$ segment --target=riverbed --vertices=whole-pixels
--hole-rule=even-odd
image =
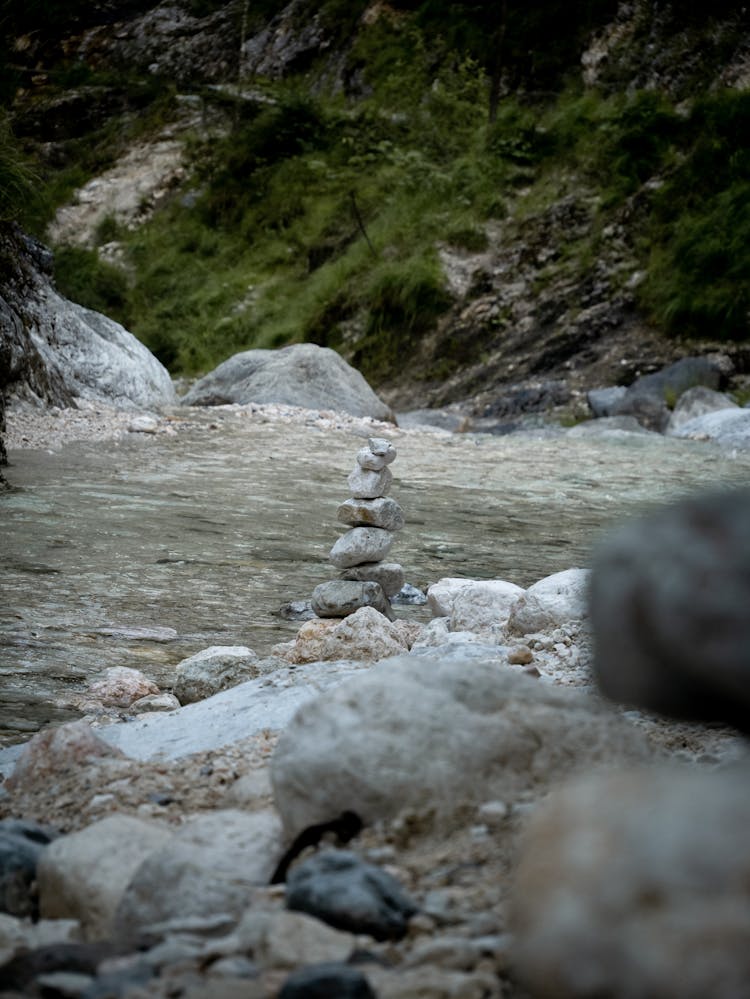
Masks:
[[[224,407],[189,411],[174,434],[125,433],[109,441],[80,441],[57,448],[11,450],[8,477],[14,489],[0,497],[0,564],[4,597],[0,611],[0,745],[22,741],[42,726],[79,716],[72,701],[106,666],[123,665],[137,667],[167,689],[178,661],[209,645],[246,645],[265,657],[276,643],[291,638],[299,625],[278,614],[285,602],[308,599],[315,585],[336,575],[326,556],[344,526],[336,520],[337,505],[349,496],[346,479],[369,428],[357,420],[333,429],[315,418],[293,422],[270,418],[257,408]],[[642,509],[698,489],[750,480],[750,455],[721,450],[712,444],[625,433],[602,439],[524,435],[502,437],[393,430],[388,433],[398,450],[391,493],[402,504],[407,522],[389,557],[403,564],[408,582],[423,589],[442,577],[503,578],[525,586],[559,569],[586,565],[601,534]],[[427,620],[426,607],[398,608],[399,616]]]

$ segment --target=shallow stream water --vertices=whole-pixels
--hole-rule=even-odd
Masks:
[[[326,555],[344,526],[336,522],[336,506],[349,496],[346,478],[363,439],[356,432],[264,420],[239,409],[191,414],[191,427],[173,436],[132,434],[120,441],[72,444],[59,451],[14,451],[8,476],[15,490],[0,497],[0,745],[21,741],[43,725],[77,716],[66,701],[108,665],[136,666],[167,688],[179,660],[209,645],[247,645],[265,656],[275,643],[292,637],[299,625],[277,616],[282,603],[308,598],[315,584],[335,576]],[[601,532],[647,506],[706,486],[750,481],[750,455],[734,455],[707,444],[636,435],[600,440],[418,434],[394,430],[391,436],[398,450],[391,493],[402,505],[408,522],[388,558],[402,562],[409,582],[422,588],[442,577],[503,578],[525,585],[562,568],[585,565]],[[406,608],[398,615],[427,620],[427,609]]]

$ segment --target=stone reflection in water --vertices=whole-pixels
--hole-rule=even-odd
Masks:
[[[83,689],[85,680],[111,665],[138,667],[162,687],[170,687],[177,662],[210,645],[245,645],[264,656],[276,642],[291,638],[298,626],[276,614],[284,602],[305,597],[328,576],[333,516],[349,471],[352,451],[365,442],[352,431],[256,420],[240,410],[199,415],[199,426],[173,437],[133,435],[118,443],[71,445],[61,452],[12,452],[9,478],[17,490],[0,498],[2,533],[0,561],[6,595],[0,608],[1,673],[0,736],[6,743],[22,740],[41,725],[78,715],[65,701]],[[393,430],[400,457],[393,487],[410,517],[398,543],[402,563],[410,568],[408,581],[423,588],[442,577],[503,578],[524,586],[555,571],[588,563],[589,551],[604,529],[642,507],[717,481],[747,481],[750,462],[696,443],[641,436],[604,441],[424,435]],[[425,620],[429,613],[424,607],[399,608],[398,615]]]

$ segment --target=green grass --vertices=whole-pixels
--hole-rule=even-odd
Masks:
[[[58,284],[72,296],[125,322],[174,372],[201,373],[238,350],[308,340],[341,349],[376,383],[395,376],[452,305],[437,258],[438,241],[472,253],[487,249],[486,221],[509,216],[520,239],[532,218],[566,195],[592,197],[597,205],[589,232],[564,241],[539,277],[539,288],[559,279],[584,280],[602,251],[601,231],[608,223],[626,218],[645,280],[639,288],[640,306],[658,328],[670,334],[747,338],[750,278],[750,163],[741,137],[750,131],[749,96],[740,92],[717,93],[678,110],[658,92],[600,93],[571,83],[540,100],[505,97],[492,124],[487,121],[488,76],[453,24],[455,38],[431,36],[440,3],[429,17],[400,8],[358,33],[348,58],[362,83],[357,101],[326,93],[321,84],[312,97],[307,75],[283,84],[264,84],[276,103],[265,106],[235,105],[233,126],[226,138],[190,142],[190,174],[184,185],[198,196],[186,203],[178,194],[136,232],[122,231],[111,218],[102,222],[96,241],[122,240],[128,264],[127,277],[100,264],[92,251],[58,252]],[[110,163],[135,136],[155,133],[173,111],[174,91],[164,86],[162,96],[147,98],[148,115],[111,121],[93,135],[68,145],[68,166],[46,176],[43,196],[28,215],[38,232],[70,191]],[[426,378],[444,377],[458,365],[478,361],[487,344],[479,337],[455,336]],[[321,18],[340,18],[341,34],[350,36],[365,5],[330,0],[321,7]],[[214,0],[196,0],[195,10],[210,12]],[[84,70],[74,65],[66,70],[74,78]]]

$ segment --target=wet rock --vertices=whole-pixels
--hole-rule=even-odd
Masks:
[[[627,391],[624,386],[614,386],[605,388],[593,389],[586,393],[587,401],[593,415],[596,418],[610,417],[614,415],[618,405],[623,399]]]
[[[488,632],[499,631],[507,622],[511,608],[524,592],[523,588],[512,583],[502,580],[488,580],[484,581],[471,581],[469,585],[459,588],[453,601],[450,623],[451,630],[456,631]]]
[[[257,676],[257,667],[258,657],[254,651],[245,646],[212,646],[193,655],[178,664],[175,672],[174,693],[182,705],[201,700]]]
[[[734,409],[730,408],[696,417],[686,422],[674,432],[673,436],[688,439],[713,441],[722,446],[745,450],[750,449],[750,412],[746,409]]]
[[[524,635],[556,628],[568,621],[580,621],[587,617],[588,611],[587,601],[589,573],[587,569],[573,568],[548,576],[529,587],[518,599],[511,609],[507,625],[508,634]]]
[[[668,404],[673,406],[685,391],[698,385],[713,389],[719,389],[724,376],[721,366],[706,357],[685,357],[657,372],[640,377],[628,388],[623,398],[615,407],[612,415],[633,415],[647,428],[663,433],[670,419]]]
[[[750,978],[750,862],[746,845],[750,808],[747,772],[702,772],[664,768],[590,777],[556,791],[532,816],[521,840],[521,853],[513,890],[513,963],[523,986],[534,996],[565,999],[608,995],[616,999],[635,996],[659,996],[668,999],[702,999],[706,996],[741,996]]]
[[[281,830],[277,816],[269,810],[249,813],[228,809],[200,815],[183,825],[168,843],[148,855],[134,873],[120,901],[115,920],[116,932],[131,940],[147,930],[153,930],[175,918],[227,915],[236,919],[249,904],[253,888],[268,883],[282,853]]]
[[[377,999],[365,976],[359,969],[350,965],[339,963],[324,963],[322,964],[302,967],[287,978],[279,993],[279,999],[330,999],[334,996],[338,999]]]
[[[728,395],[703,386],[698,386],[689,389],[681,395],[673,409],[665,432],[672,436],[687,423],[692,420],[710,413],[725,410],[735,410],[739,408]]]
[[[347,480],[353,499],[375,499],[386,496],[392,484],[393,477],[389,468],[385,467],[380,471],[369,471],[357,466],[349,475]]]
[[[0,911],[16,916],[36,916],[38,912],[38,896],[35,884],[38,860],[55,835],[51,829],[32,822],[15,819],[5,819],[0,822]]]
[[[92,697],[100,701],[104,706],[126,708],[141,698],[159,693],[159,687],[139,670],[129,667],[117,666],[106,669],[103,676],[91,682],[89,686],[89,692]]]
[[[584,422],[570,428],[567,432],[567,436],[575,438],[584,438],[599,437],[603,438],[616,437],[629,433],[642,434],[640,435],[652,434],[656,432],[645,427],[633,416],[624,415],[610,416]]]
[[[403,511],[397,501],[389,497],[377,497],[373,499],[360,499],[350,498],[340,505],[337,511],[338,520],[352,526],[369,526],[382,528],[389,531],[397,531],[402,529],[404,525]]]
[[[339,569],[345,569],[361,564],[381,561],[386,557],[393,544],[393,534],[380,528],[370,527],[358,527],[352,529],[340,537],[331,550],[329,557],[331,562]]]
[[[321,695],[298,712],[282,734],[272,759],[272,779],[276,802],[290,836],[350,809],[366,823],[396,815],[404,808],[423,809],[449,829],[451,816],[466,804],[495,799],[511,801],[523,791],[548,785],[578,767],[621,758],[640,758],[644,748],[639,735],[599,703],[579,693],[544,685],[491,661],[448,661],[434,657],[400,656],[370,668]]]
[[[287,879],[286,904],[289,909],[306,912],[339,929],[358,934],[366,933],[378,940],[399,939],[406,934],[409,919],[418,911],[418,907],[394,878],[377,866],[365,862],[349,851],[337,850],[321,852],[293,868]]]
[[[622,528],[602,544],[594,560],[591,581],[591,622],[594,640],[594,672],[604,693],[616,700],[675,716],[730,722],[747,731],[750,702],[750,516],[750,494],[746,489],[717,494],[701,495],[665,507]]]
[[[338,410],[357,416],[392,421],[392,412],[376,395],[359,372],[346,363],[335,351],[309,343],[291,345],[277,350],[251,350],[236,354],[196,383],[180,402],[186,405],[219,405],[227,403],[278,403],[311,409]]]
[[[329,619],[317,622],[308,622],[300,628],[295,642],[286,654],[288,661],[302,663],[347,658],[370,661],[377,660],[404,653],[407,649],[407,644],[396,625],[373,607],[362,607],[342,620]]]
[[[341,618],[351,614],[363,607],[371,607],[387,617],[391,615],[390,606],[379,582],[370,581],[332,580],[318,585],[313,591],[311,605],[317,615],[324,618]]]
[[[342,573],[342,579],[374,582],[378,584],[389,599],[400,593],[404,585],[404,573],[401,565],[394,563],[379,562],[381,563],[363,564],[349,568]],[[388,613],[382,609],[381,613]]]
[[[172,833],[164,826],[126,815],[112,815],[79,831],[57,839],[47,849],[40,860],[38,872],[40,908],[43,917],[51,919],[70,918],[79,920],[87,939],[106,940],[112,934],[115,912],[130,879],[147,856],[171,841]]]
[[[310,601],[304,600],[296,600],[282,605],[277,613],[279,617],[285,620],[302,621],[313,619],[316,615],[312,609]]]
[[[427,601],[427,596],[425,592],[419,588],[409,583],[405,583],[399,592],[390,598],[393,605],[402,605],[407,606],[424,605]]]
[[[26,745],[19,756],[12,774],[5,782],[9,790],[48,782],[56,772],[71,770],[99,758],[123,758],[124,754],[94,734],[90,726],[81,720],[64,724],[57,728],[44,730],[33,737]]]

